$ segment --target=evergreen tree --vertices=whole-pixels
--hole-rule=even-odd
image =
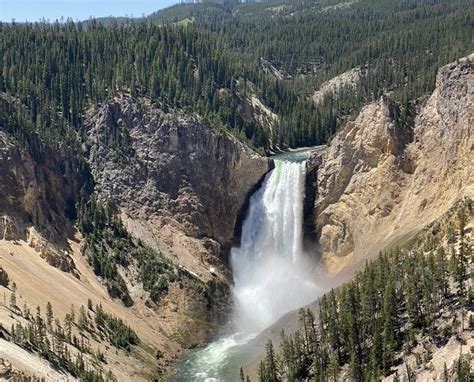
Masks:
[[[395,291],[395,284],[392,273],[390,272],[387,279],[384,292],[382,317],[383,321],[383,337],[382,341],[383,345],[382,356],[382,361],[383,369],[386,373],[389,371],[394,359],[395,352],[398,348],[399,330],[398,318],[397,297]]]
[[[10,307],[12,310],[16,310],[17,308],[17,302],[16,291],[17,289],[16,284],[17,283],[13,282],[10,295]]]
[[[275,356],[272,341],[268,340],[266,344],[266,362],[264,366],[265,368],[265,382],[278,382],[277,374],[277,370]]]
[[[51,331],[52,327],[52,324],[54,316],[51,303],[48,300],[46,307],[46,320],[47,326]]]
[[[4,268],[0,266],[0,286],[7,287],[8,287],[9,281],[9,277],[7,273],[4,269]]]

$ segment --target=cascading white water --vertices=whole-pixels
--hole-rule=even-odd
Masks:
[[[232,248],[231,257],[234,280],[233,293],[238,327],[243,332],[259,332],[287,312],[311,302],[317,292],[317,287],[312,281],[302,249],[302,221],[305,174],[305,162],[296,162],[276,160],[274,170],[268,175],[259,191],[252,196],[249,210],[242,229],[241,248]]]
[[[239,366],[252,360],[251,349],[245,347],[249,340],[286,313],[309,303],[317,297],[320,291],[312,280],[311,267],[303,253],[302,244],[302,225],[305,173],[305,161],[299,155],[291,154],[290,160],[275,159],[275,168],[266,177],[261,187],[251,198],[248,213],[242,228],[241,246],[233,248],[231,252],[231,260],[234,278],[233,295],[237,333],[220,339],[210,344],[204,349],[194,353],[179,367],[173,381],[177,382],[186,381],[235,381]]]

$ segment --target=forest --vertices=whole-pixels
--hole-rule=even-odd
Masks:
[[[445,218],[433,224],[403,247],[386,251],[374,260],[367,263],[365,269],[357,275],[355,279],[321,297],[316,311],[301,309],[300,314],[300,329],[292,334],[281,333],[280,346],[275,350],[271,341],[267,342],[265,359],[260,363],[258,380],[262,382],[293,381],[309,380],[316,381],[338,381],[345,378],[352,381],[375,381],[391,374],[394,382],[400,380],[400,366],[410,380],[415,380],[415,368],[424,366],[428,367],[434,350],[447,344],[450,337],[455,336],[461,345],[465,342],[463,335],[465,330],[474,328],[473,316],[467,313],[474,311],[474,294],[470,275],[473,261],[472,238],[467,236],[466,224],[473,219],[474,211],[471,199],[466,199],[451,210]],[[468,357],[462,356],[457,360],[455,370],[444,368],[443,381],[470,381],[473,377]]]
[[[0,90],[16,102],[14,118],[10,106],[0,107],[0,123],[13,130],[19,122],[41,138],[37,145],[74,145],[84,139],[84,119],[87,111],[104,101],[122,93],[149,97],[163,108],[178,109],[208,118],[214,126],[223,128],[257,148],[269,149],[324,144],[347,119],[355,115],[364,104],[384,94],[398,101],[407,114],[411,103],[434,89],[435,72],[441,66],[472,51],[474,7],[470,1],[427,0],[407,1],[391,0],[377,1],[362,0],[351,4],[334,1],[310,2],[214,3],[175,6],[142,19],[123,21],[90,20],[82,23],[66,22],[24,24],[12,22],[0,24]],[[310,98],[311,93],[326,80],[352,68],[362,68],[364,74],[357,84],[334,95],[329,93],[317,106]],[[252,116],[242,112],[243,98],[258,97],[278,117],[273,127]],[[283,74],[282,79],[263,70],[263,61],[270,63]],[[32,137],[18,137],[31,148]]]
[[[84,240],[82,253],[113,299],[118,297],[125,306],[133,305],[122,270],[132,269],[153,303],[157,303],[171,285],[189,282],[201,297],[208,298],[205,285],[190,273],[185,273],[159,253],[128,233],[112,200],[97,200],[90,169],[84,157],[87,149],[87,118],[105,102],[123,95],[138,99],[146,97],[165,111],[200,116],[208,127],[231,134],[262,154],[299,147],[329,144],[334,134],[366,104],[383,96],[392,99],[401,109],[401,118],[408,121],[434,88],[437,69],[474,51],[474,2],[470,0],[273,0],[257,2],[215,1],[177,5],[139,19],[115,18],[80,21],[65,20],[33,23],[0,22],[0,129],[6,132],[40,164],[52,154],[67,151],[77,158],[82,188],[73,218]],[[373,381],[389,375],[396,381],[402,368],[410,378],[416,369],[429,364],[432,350],[454,336],[462,343],[465,327],[474,328],[474,322],[465,320],[467,312],[473,310],[471,233],[466,228],[473,215],[472,201],[464,201],[442,222],[435,223],[407,245],[382,252],[352,281],[321,297],[316,311],[302,310],[300,316],[301,330],[282,334],[278,347],[268,341],[265,359],[259,364],[258,379],[263,382],[311,380],[318,381],[336,380]],[[54,315],[51,304],[31,314],[29,306],[16,306],[16,284],[0,266],[0,285],[11,288],[9,311],[19,320],[10,330],[12,342],[45,359],[57,369],[85,381],[116,380],[100,348],[93,348],[84,338],[98,339],[128,353],[143,342],[132,328],[99,305],[73,307],[62,321]],[[314,102],[312,95],[327,81],[354,68],[362,73],[355,83]],[[466,381],[473,377],[467,357],[458,358],[455,370],[445,370],[444,380]],[[250,107],[256,99],[276,118],[263,119]],[[113,142],[126,153],[129,141],[119,139]],[[428,349],[421,358],[419,347]]]

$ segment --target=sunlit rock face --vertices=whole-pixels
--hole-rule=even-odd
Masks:
[[[81,186],[85,184],[87,175],[81,170],[79,162],[72,152],[66,146],[53,148],[44,145],[40,151],[34,156],[24,148],[19,145],[18,140],[9,134],[0,123],[0,240],[13,241],[26,241],[43,258],[51,265],[64,271],[76,274],[74,262],[68,254],[69,250],[68,239],[71,235],[76,214],[76,204]],[[0,102],[10,102],[10,98],[4,98],[0,93]]]
[[[315,239],[318,253],[322,256],[330,270],[338,272],[356,263],[360,264],[386,246],[402,241],[447,211],[459,199],[474,194],[474,167],[473,158],[474,136],[472,132],[474,116],[474,75],[472,67],[473,55],[439,69],[434,93],[422,104],[412,120],[402,120],[400,110],[391,102],[384,98],[363,108],[356,120],[348,123],[342,131],[337,134],[327,149],[314,155],[308,162],[308,172],[312,178],[313,208],[307,215],[306,227]]]
[[[170,259],[178,266],[193,274],[206,284],[208,300],[205,304],[196,303],[197,310],[205,306],[208,316],[201,321],[215,330],[228,321],[231,304],[229,287],[231,276],[227,262],[227,256],[234,240],[234,231],[242,217],[249,197],[273,165],[273,161],[258,154],[226,132],[215,130],[201,118],[165,108],[153,103],[148,98],[132,98],[124,96],[116,98],[89,112],[86,125],[87,137],[86,154],[95,183],[95,190],[100,198],[113,200],[120,210],[122,220],[129,232]]]

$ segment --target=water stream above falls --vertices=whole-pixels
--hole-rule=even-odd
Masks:
[[[316,299],[321,289],[316,285],[309,260],[304,254],[302,245],[303,207],[305,180],[305,161],[308,152],[296,152],[275,157],[275,169],[268,174],[259,190],[251,197],[249,209],[242,228],[241,246],[231,249],[231,262],[234,279],[232,290],[234,307],[234,324],[235,332],[211,343],[205,348],[192,353],[178,365],[176,373],[171,380],[175,382],[204,381],[238,381],[239,367],[252,361],[261,349],[255,349],[250,340],[285,314],[309,303]]]

